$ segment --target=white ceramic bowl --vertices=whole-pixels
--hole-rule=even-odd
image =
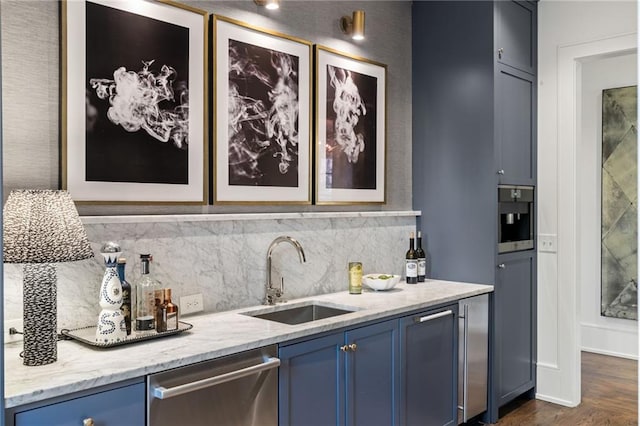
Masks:
[[[400,280],[400,275],[384,274],[367,274],[363,276],[363,282],[370,288],[374,290],[380,291],[389,290],[396,286],[396,285]],[[381,279],[379,278],[381,276],[388,277],[390,278]]]

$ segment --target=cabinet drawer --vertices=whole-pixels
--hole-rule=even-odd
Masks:
[[[123,387],[32,409],[15,413],[15,426],[49,425],[62,426],[82,426],[85,419],[93,419],[94,426],[145,426],[145,387],[144,382]]]

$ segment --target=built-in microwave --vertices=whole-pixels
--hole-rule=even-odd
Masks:
[[[500,185],[498,189],[498,253],[502,253],[533,249],[534,247],[534,221],[535,217],[534,200],[534,188],[529,186]]]

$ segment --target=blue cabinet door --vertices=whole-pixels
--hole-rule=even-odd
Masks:
[[[499,264],[496,282],[495,301],[495,321],[496,358],[494,366],[497,370],[497,396],[498,406],[502,406],[523,393],[533,389],[536,383],[536,318],[535,251],[505,254],[498,257]]]
[[[345,335],[346,381],[346,421],[346,425],[387,426],[399,424],[397,404],[398,400],[400,362],[397,355],[399,346],[399,332],[397,320],[392,320],[348,331]]]
[[[344,333],[340,332],[327,336],[286,346],[281,346],[279,350],[279,357],[281,361],[279,376],[279,425],[313,426],[344,425],[344,379],[342,375],[344,368],[344,355],[340,348],[343,344],[344,338]]]
[[[93,419],[95,426],[145,426],[145,400],[146,392],[144,382],[102,392],[20,412],[15,414],[15,426],[37,426],[44,425],[67,426],[77,426],[82,425],[85,419]]]
[[[535,127],[536,119],[536,85],[534,76],[505,66],[498,66],[496,73],[496,149],[498,168],[502,170],[498,177],[501,184],[520,185],[535,185],[536,169],[536,131]]]
[[[457,387],[456,328],[457,304],[443,308],[401,319],[400,355],[403,368],[401,379],[401,394],[400,421],[403,426],[440,426],[457,424]]]
[[[511,66],[531,74],[535,74],[537,65],[537,45],[536,40],[537,30],[537,8],[529,2],[508,0],[495,2],[496,10],[496,47],[498,51],[498,62]]]

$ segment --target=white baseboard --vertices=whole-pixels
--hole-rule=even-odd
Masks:
[[[585,347],[581,347],[581,351],[616,357],[634,360],[638,360],[638,354],[631,354],[619,352],[604,350],[596,348]]]
[[[637,327],[621,327],[614,324],[605,324],[581,323],[581,350],[596,353],[630,359],[638,359],[638,336]]]
[[[572,408],[580,404],[575,404],[569,401],[542,394],[538,393],[536,393],[536,399],[556,404]]]

